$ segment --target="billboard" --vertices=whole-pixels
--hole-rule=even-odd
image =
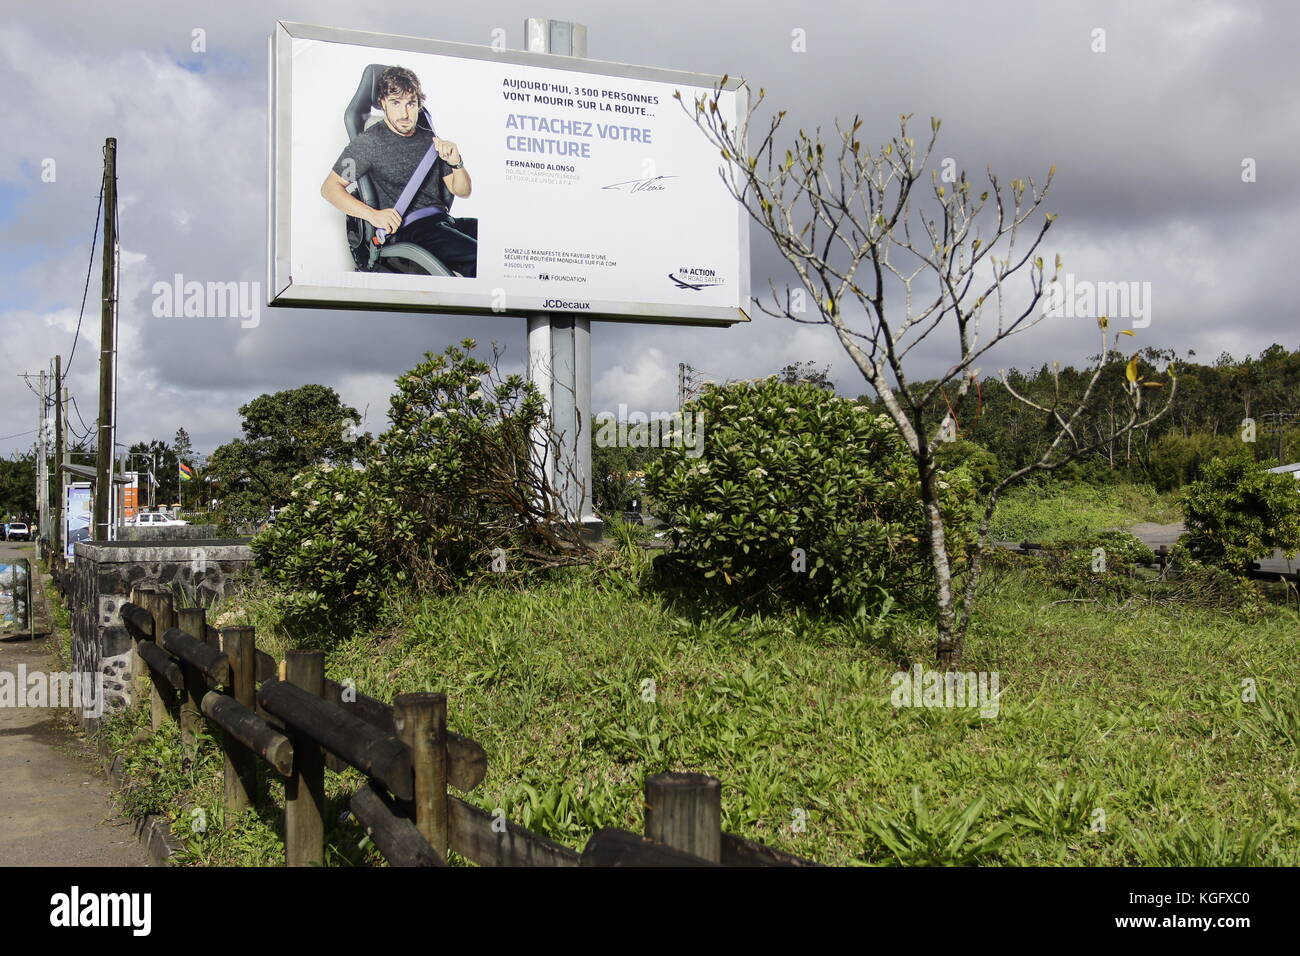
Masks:
[[[90,540],[91,536],[91,483],[79,482],[66,485],[65,529],[64,533],[65,549],[65,558],[74,559],[74,547],[76,542]]]
[[[139,473],[128,471],[127,476],[130,480],[129,484],[122,487],[122,510],[121,521],[132,519],[140,511],[139,477]]]
[[[748,215],[719,178],[720,156],[683,107],[714,88],[720,77],[466,44],[374,34],[279,22],[271,40],[271,81],[268,300],[273,305],[524,315],[568,313],[581,317],[722,326],[748,320],[749,284]],[[741,81],[728,79],[717,106],[731,129],[747,111],[748,91]]]

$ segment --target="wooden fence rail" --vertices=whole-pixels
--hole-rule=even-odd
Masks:
[[[1300,584],[1300,572],[1294,571],[1264,570],[1261,561],[1254,561],[1238,569],[1241,575],[1251,579],[1272,582],[1283,581],[1293,585]],[[1038,552],[1045,552],[1055,550],[1057,546],[1023,541],[1018,543],[1014,542],[994,542],[995,546],[1019,554],[1028,556]],[[1156,568],[1163,574],[1171,568],[1171,549],[1165,544],[1152,549],[1156,560],[1149,562],[1145,562],[1143,566]]]
[[[257,648],[253,627],[211,628],[202,609],[174,609],[170,593],[159,587],[136,588],[121,610],[122,621],[134,641],[133,676],[137,689],[149,688],[152,728],[176,718],[186,750],[195,747],[203,719],[217,731],[224,758],[226,825],[258,801],[256,763],[260,759],[285,781],[285,853],[287,865],[324,864],[324,774],[354,768],[367,778],[350,800],[349,809],[384,858],[393,866],[446,866],[449,851],[481,866],[815,866],[820,865],[721,831],[721,782],[694,772],[659,774],[645,779],[645,836],[610,828],[599,830],[579,853],[449,793],[450,788],[469,793],[485,779],[488,758],[480,743],[447,730],[447,698],[441,693],[400,694],[392,706],[324,677],[321,651],[289,651],[282,665]]]

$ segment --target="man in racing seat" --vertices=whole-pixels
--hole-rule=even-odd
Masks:
[[[321,187],[321,195],[341,212],[370,222],[377,229],[385,229],[389,239],[420,245],[462,277],[475,277],[477,262],[477,218],[453,218],[450,211],[455,197],[468,198],[473,186],[455,142],[436,137],[432,131],[418,128],[418,120],[425,100],[417,76],[409,69],[391,65],[378,76],[376,94],[384,119],[361,132],[345,147]],[[438,157],[402,216],[394,207],[433,142]],[[348,185],[368,174],[374,184],[380,208],[375,210],[348,192]]]

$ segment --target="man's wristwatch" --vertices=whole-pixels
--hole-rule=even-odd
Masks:
[[[464,167],[463,156],[461,161],[454,165],[448,163],[449,168],[456,170],[463,169]]]

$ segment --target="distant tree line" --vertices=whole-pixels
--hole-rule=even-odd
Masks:
[[[1151,482],[1165,491],[1194,480],[1202,463],[1247,445],[1258,460],[1281,459],[1284,464],[1300,457],[1300,354],[1275,343],[1256,356],[1239,360],[1224,352],[1211,365],[1195,363],[1193,350],[1176,363],[1178,393],[1170,412],[1148,427],[1111,442],[1067,468],[1070,475],[1095,480],[1125,479]],[[998,376],[984,376],[974,403],[968,399],[963,415],[955,423],[953,457],[976,458],[998,474],[1005,474],[1038,457],[1055,433],[1048,415],[1033,416],[1010,395]],[[1010,387],[1047,407],[1067,406],[1081,393],[1088,373],[1069,366],[1055,368],[1046,364],[1033,371],[1007,370]],[[1097,399],[1081,418],[1077,432],[1081,444],[1108,433],[1124,410],[1117,403],[1129,356],[1115,353],[1106,365]],[[1151,365],[1177,360],[1173,351],[1148,348],[1137,353],[1140,360]],[[936,425],[949,413],[942,393],[928,412]],[[864,396],[859,400],[877,409],[880,403]]]

